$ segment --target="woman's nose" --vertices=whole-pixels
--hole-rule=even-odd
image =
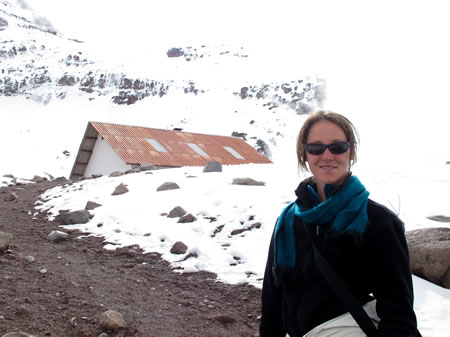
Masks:
[[[333,155],[328,148],[326,148],[324,153],[322,155],[323,158],[333,158]]]

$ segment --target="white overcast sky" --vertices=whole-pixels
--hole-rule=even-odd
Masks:
[[[45,17],[64,35],[91,43],[103,50],[114,50],[115,54],[145,52],[160,46],[175,47],[230,44],[244,47],[248,51],[255,51],[259,58],[252,61],[264,73],[275,72],[293,79],[301,72],[313,72],[327,79],[329,108],[348,115],[358,124],[358,118],[389,116],[394,122],[386,126],[389,135],[398,129],[410,131],[404,138],[406,143],[418,135],[423,127],[436,128],[436,142],[450,142],[446,127],[450,115],[448,99],[450,71],[450,50],[448,42],[450,27],[448,0],[313,0],[146,0],[22,0],[27,2],[40,15]]]
[[[446,35],[449,27],[446,0],[381,0],[375,1],[353,0],[317,0],[313,1],[293,0],[189,0],[130,0],[126,1],[112,0],[26,0],[41,15],[49,19],[57,29],[68,36],[101,44],[132,45],[137,48],[141,46],[164,43],[185,45],[192,44],[210,44],[233,43],[257,47],[298,60],[306,59],[332,66],[357,60],[360,65],[364,59],[372,60],[378,58],[381,63],[399,61],[399,57],[409,66],[409,59],[418,60],[420,56],[430,60],[431,53],[436,61],[447,59]]]
[[[416,78],[422,78],[433,82],[450,74],[447,63],[450,58],[447,35],[450,30],[446,0],[380,0],[376,1],[354,0],[317,0],[313,1],[297,0],[146,0],[26,0],[39,14],[45,17],[61,32],[70,37],[93,43],[100,47],[113,46],[117,52],[125,50],[139,51],[162,45],[174,46],[235,44],[250,50],[257,49],[265,53],[267,66],[293,69],[307,66],[311,69],[318,69],[323,73],[351,73],[360,77],[366,74],[379,76],[387,74],[399,78],[407,78],[406,83]]]

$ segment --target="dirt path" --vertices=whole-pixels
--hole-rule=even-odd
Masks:
[[[103,250],[103,239],[90,237],[79,239],[80,232],[75,231],[69,232],[69,239],[58,243],[50,242],[46,236],[53,230],[67,231],[59,226],[60,219],[48,222],[43,214],[35,214],[34,204],[40,194],[46,189],[55,186],[56,182],[45,182],[0,188],[0,231],[12,234],[9,250],[0,254],[0,336],[12,331],[23,331],[35,336],[56,336],[97,337],[103,333],[101,337],[136,336],[180,337],[189,336],[258,336],[258,318],[260,311],[260,290],[248,285],[232,286],[216,282],[213,274],[207,273],[178,274],[171,271],[168,263],[162,260],[158,254],[144,254],[136,247],[125,247],[114,252]],[[99,316],[107,310],[114,310],[122,314],[127,324],[126,328],[115,330],[106,330],[101,327]],[[19,199],[6,201],[13,192]]]

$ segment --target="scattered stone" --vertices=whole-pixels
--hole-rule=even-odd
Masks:
[[[25,256],[24,258],[26,261],[31,263],[35,261],[35,258],[32,256]]]
[[[42,177],[35,175],[31,180],[32,182],[39,183],[43,182],[47,180],[47,178],[43,177]]]
[[[191,223],[197,220],[190,212],[189,214],[187,214],[181,217],[178,221],[178,223]]]
[[[14,192],[10,192],[12,193],[9,193],[4,196],[4,200],[7,201],[12,201],[17,200],[19,199],[18,195]]]
[[[450,289],[450,228],[432,228],[420,229],[406,232],[406,236],[408,243],[411,267],[413,274],[424,278],[436,284],[445,288]]]
[[[219,315],[212,318],[224,324],[232,324],[236,322],[236,319],[233,318],[229,316],[225,315]]]
[[[42,274],[46,274],[48,272],[47,269],[43,268],[40,270],[41,275]]]
[[[53,180],[55,182],[59,184],[67,183],[68,181],[68,179],[62,176],[60,177],[59,177]]]
[[[118,185],[113,192],[112,195],[119,195],[124,194],[128,192],[129,192],[128,188],[122,183]]]
[[[110,330],[117,330],[126,327],[126,323],[123,317],[119,312],[112,310],[108,310],[100,315],[100,324],[102,328]]]
[[[118,177],[123,175],[125,173],[123,173],[119,171],[115,171],[111,173],[110,172],[109,177]]]
[[[102,333],[97,337],[108,337],[108,334],[104,333]]]
[[[24,316],[28,314],[29,311],[28,310],[25,305],[21,304],[16,307],[16,314],[20,316]]]
[[[63,216],[62,223],[63,225],[78,224],[83,224],[89,222],[90,218],[90,214],[88,210],[84,209],[82,210],[74,211],[65,213]]]
[[[207,162],[203,169],[204,174],[205,173],[210,172],[222,172],[222,166],[219,162],[215,161],[209,161],[211,162]]]
[[[172,247],[170,251],[173,254],[184,254],[186,253],[188,248],[183,242],[179,241],[177,241]]]
[[[232,184],[235,185],[242,185],[261,186],[265,186],[265,182],[259,181],[257,181],[251,178],[234,178]]]
[[[144,164],[146,163],[139,165],[139,171],[144,171],[157,170],[161,168],[159,167],[154,165],[148,164]]]
[[[259,222],[257,222],[245,228],[236,229],[231,232],[231,235],[237,235],[242,233],[246,231],[250,231],[256,228],[256,229],[260,228],[262,224]]]
[[[3,177],[14,179],[15,178],[14,175],[10,174],[4,174]]]
[[[211,237],[215,237],[217,234],[221,232],[225,225],[221,225],[217,227],[216,228],[211,236]]]
[[[69,235],[65,232],[53,230],[51,233],[47,235],[47,239],[50,241],[57,243],[67,240]]]
[[[428,219],[439,222],[449,223],[450,222],[450,218],[449,216],[437,215],[436,216],[432,216],[428,217]]]
[[[250,225],[249,229],[254,229],[254,228],[258,229],[263,225],[259,222],[255,222],[257,223],[252,223],[254,224]]]
[[[9,244],[11,236],[12,238],[11,234],[5,233],[7,232],[0,231],[0,253],[2,253],[9,249]]]
[[[177,183],[172,182],[165,182],[157,188],[157,191],[163,191],[177,189],[181,188],[176,184]]]
[[[184,215],[187,213],[181,206],[177,206],[171,210],[167,216],[167,217],[172,218],[185,216]]]
[[[248,230],[246,228],[242,228],[240,229],[236,229],[232,231],[231,230],[231,235],[234,235],[232,236],[240,234]]]
[[[95,202],[89,201],[88,201],[85,207],[86,210],[92,210],[98,207],[102,206],[102,205]]]

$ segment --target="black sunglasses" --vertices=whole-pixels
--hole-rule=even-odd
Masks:
[[[322,155],[325,151],[328,148],[331,153],[334,154],[342,154],[348,151],[350,144],[349,142],[344,141],[341,141],[330,144],[305,144],[304,147],[306,151],[307,152],[312,155]]]

